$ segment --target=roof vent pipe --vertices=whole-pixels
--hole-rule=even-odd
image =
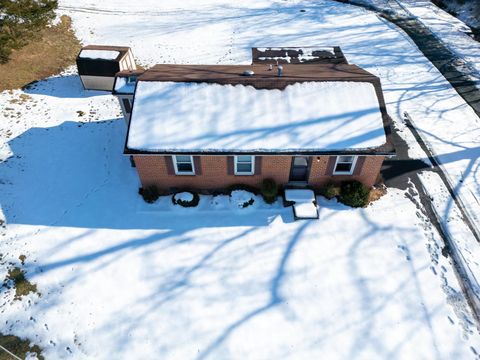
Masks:
[[[277,72],[277,76],[280,77],[283,75],[283,67],[282,65],[278,65]]]

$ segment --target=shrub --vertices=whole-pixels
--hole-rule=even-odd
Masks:
[[[254,201],[254,199],[252,198],[246,202],[245,201],[242,205],[243,208],[245,208],[249,206],[253,205]]]
[[[320,190],[321,195],[322,195],[328,199],[331,199],[339,195],[339,190],[338,186],[334,185],[333,183],[329,183]]]
[[[179,205],[183,207],[196,207],[199,203],[200,199],[198,193],[194,192],[187,191],[185,192],[179,192],[175,193],[172,197],[172,203],[176,205]],[[191,194],[191,197],[187,196]]]
[[[261,193],[266,203],[271,204],[275,202],[278,192],[278,187],[276,183],[273,179],[266,179],[262,181]]]
[[[362,207],[366,206],[368,202],[368,198],[370,190],[361,183],[357,181],[346,181],[341,184],[340,195],[340,201],[346,205],[353,207]]]
[[[150,186],[146,188],[141,188],[139,189],[139,193],[143,198],[145,202],[150,203],[154,203],[159,197],[159,192],[156,186]]]

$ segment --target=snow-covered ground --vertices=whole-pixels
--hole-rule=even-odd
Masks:
[[[439,38],[446,44],[448,48],[464,60],[471,70],[474,70],[473,77],[480,81],[480,43],[468,35],[471,31],[469,27],[463,22],[447,12],[439,8],[428,0],[404,0],[399,2],[414,16],[426,26]]]
[[[225,196],[202,197],[198,208],[183,208],[173,205],[170,197],[162,197],[155,205],[148,205],[136,194],[137,178],[128,160],[118,155],[123,146],[125,127],[123,120],[115,118],[109,95],[90,98],[63,98],[71,109],[52,109],[64,122],[30,128],[12,139],[8,145],[15,155],[1,166],[3,203],[8,226],[1,250],[7,264],[2,264],[2,275],[6,272],[8,261],[19,265],[19,255],[26,255],[27,277],[38,286],[41,296],[31,295],[22,301],[13,301],[13,291],[4,291],[0,320],[6,332],[27,337],[44,347],[46,359],[69,358],[114,359],[132,358],[161,359],[226,358],[230,359],[315,358],[473,358],[480,349],[480,339],[448,260],[441,256],[441,243],[428,221],[402,191],[393,190],[369,208],[355,210],[319,197],[320,220],[294,222],[291,209],[282,207],[280,203],[268,207],[257,197],[253,205],[243,209]],[[96,110],[96,121],[79,125],[74,115],[76,110]],[[29,106],[45,111],[52,99],[44,95],[35,95]],[[40,84],[36,91],[52,92],[59,77]],[[67,76],[65,85],[80,89],[78,79]],[[4,99],[16,98],[16,94],[3,94]]]
[[[480,28],[480,3],[476,0],[457,0],[451,1],[444,1],[444,5],[447,11],[451,12],[455,16],[469,26],[475,28]]]
[[[25,91],[4,92],[0,96],[0,157],[8,160],[0,163],[1,207],[8,223],[0,244],[2,278],[12,262],[19,265],[19,255],[26,255],[27,277],[37,285],[41,295],[13,302],[13,292],[3,289],[0,319],[4,332],[25,336],[44,347],[47,358],[145,358],[149,359],[230,358],[426,358],[476,358],[480,352],[480,339],[448,260],[441,256],[441,241],[420,210],[402,191],[392,189],[370,208],[353,210],[319,198],[320,220],[293,222],[292,210],[257,203],[242,210],[224,198],[202,197],[198,209],[180,208],[164,197],[155,205],[146,205],[137,194],[138,180],[127,159],[122,156],[126,130],[117,101],[109,94],[83,91],[77,75],[68,72]],[[406,109],[429,136],[453,178],[464,177],[463,187],[478,195],[478,121],[472,111],[401,31],[373,14],[342,4],[325,1],[245,1],[240,4],[223,1],[138,2],[133,5],[125,0],[96,2],[61,1],[61,12],[72,16],[77,35],[86,43],[132,46],[139,63],[147,66],[157,63],[250,63],[250,46],[340,45],[348,59],[381,77],[389,111],[402,131],[401,117]],[[424,157],[408,133],[403,132],[413,154]]]
[[[412,76],[404,74],[409,81],[401,82],[400,88],[395,88],[400,97],[388,92],[389,88],[385,86],[386,97],[393,100],[389,109],[390,114],[395,114],[394,107],[397,109],[394,121],[410,147],[409,155],[414,158],[424,158],[425,154],[417,145],[415,140],[405,128],[400,119],[402,111],[406,111],[411,115],[416,127],[446,171],[452,187],[461,198],[469,215],[478,229],[480,221],[480,120],[471,107],[466,104],[436,69],[432,67],[424,69],[431,74],[422,74],[417,82],[412,77],[417,77],[420,68],[412,72]],[[405,11],[416,18],[426,26],[454,53],[468,65],[464,69],[474,79],[480,79],[480,43],[465,34],[467,26],[459,20],[426,0],[358,0],[359,2],[376,6],[377,8],[398,11]],[[445,212],[439,215],[446,219],[456,216],[453,212],[451,202],[442,206]],[[439,194],[436,181],[429,184],[432,190],[430,195]],[[392,78],[402,77],[403,71],[395,71],[396,73]],[[480,267],[475,264],[471,265],[479,268],[475,275],[480,279]],[[430,77],[430,82],[421,80]],[[457,233],[462,229],[451,230]],[[384,86],[386,78],[382,77]],[[474,254],[477,250],[470,248]],[[448,226],[454,226],[453,222]]]
[[[472,30],[464,21],[468,20],[472,25],[478,25],[466,9],[461,10],[461,8],[471,8],[466,2],[464,5],[457,4],[453,1],[449,1],[448,4],[452,9],[457,8],[459,12],[459,18],[438,7],[429,0],[353,0],[360,4],[372,5],[383,10],[390,10],[395,12],[404,11],[409,15],[414,17],[422,23],[454,53],[463,60],[463,64],[456,64],[461,65],[467,64],[467,71],[472,71],[471,75],[475,80],[480,80],[480,43],[472,38]],[[478,4],[474,4],[473,7],[478,7]]]

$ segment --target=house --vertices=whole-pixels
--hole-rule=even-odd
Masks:
[[[349,65],[339,49],[315,50],[292,48],[254,48],[252,65],[157,65],[134,77],[136,82],[125,91],[130,96],[129,121],[124,153],[132,157],[143,187],[155,186],[164,191],[186,188],[207,191],[225,188],[234,184],[242,184],[259,187],[265,178],[271,178],[281,185],[287,185],[320,187],[328,183],[354,179],[370,186],[377,182],[383,159],[395,154],[390,137],[390,119],[387,113],[379,78],[355,65]],[[125,84],[127,73],[121,71],[117,78],[116,92]]]
[[[84,88],[88,90],[97,90],[112,91],[116,73],[126,70],[136,70],[136,64],[131,49],[128,47],[113,46],[93,45],[89,45],[82,48],[77,57],[76,61],[79,75]]]

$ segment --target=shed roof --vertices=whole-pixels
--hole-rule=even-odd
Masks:
[[[87,58],[103,60],[107,60],[120,61],[127,53],[130,49],[130,47],[120,46],[96,45],[87,45],[82,48],[77,57],[77,62],[79,58]],[[113,58],[106,56],[101,56],[102,52],[106,54],[109,52],[115,53],[113,52],[119,53]],[[86,56],[82,57],[81,54],[87,52],[92,54],[96,53],[98,57],[92,57],[96,55]]]

